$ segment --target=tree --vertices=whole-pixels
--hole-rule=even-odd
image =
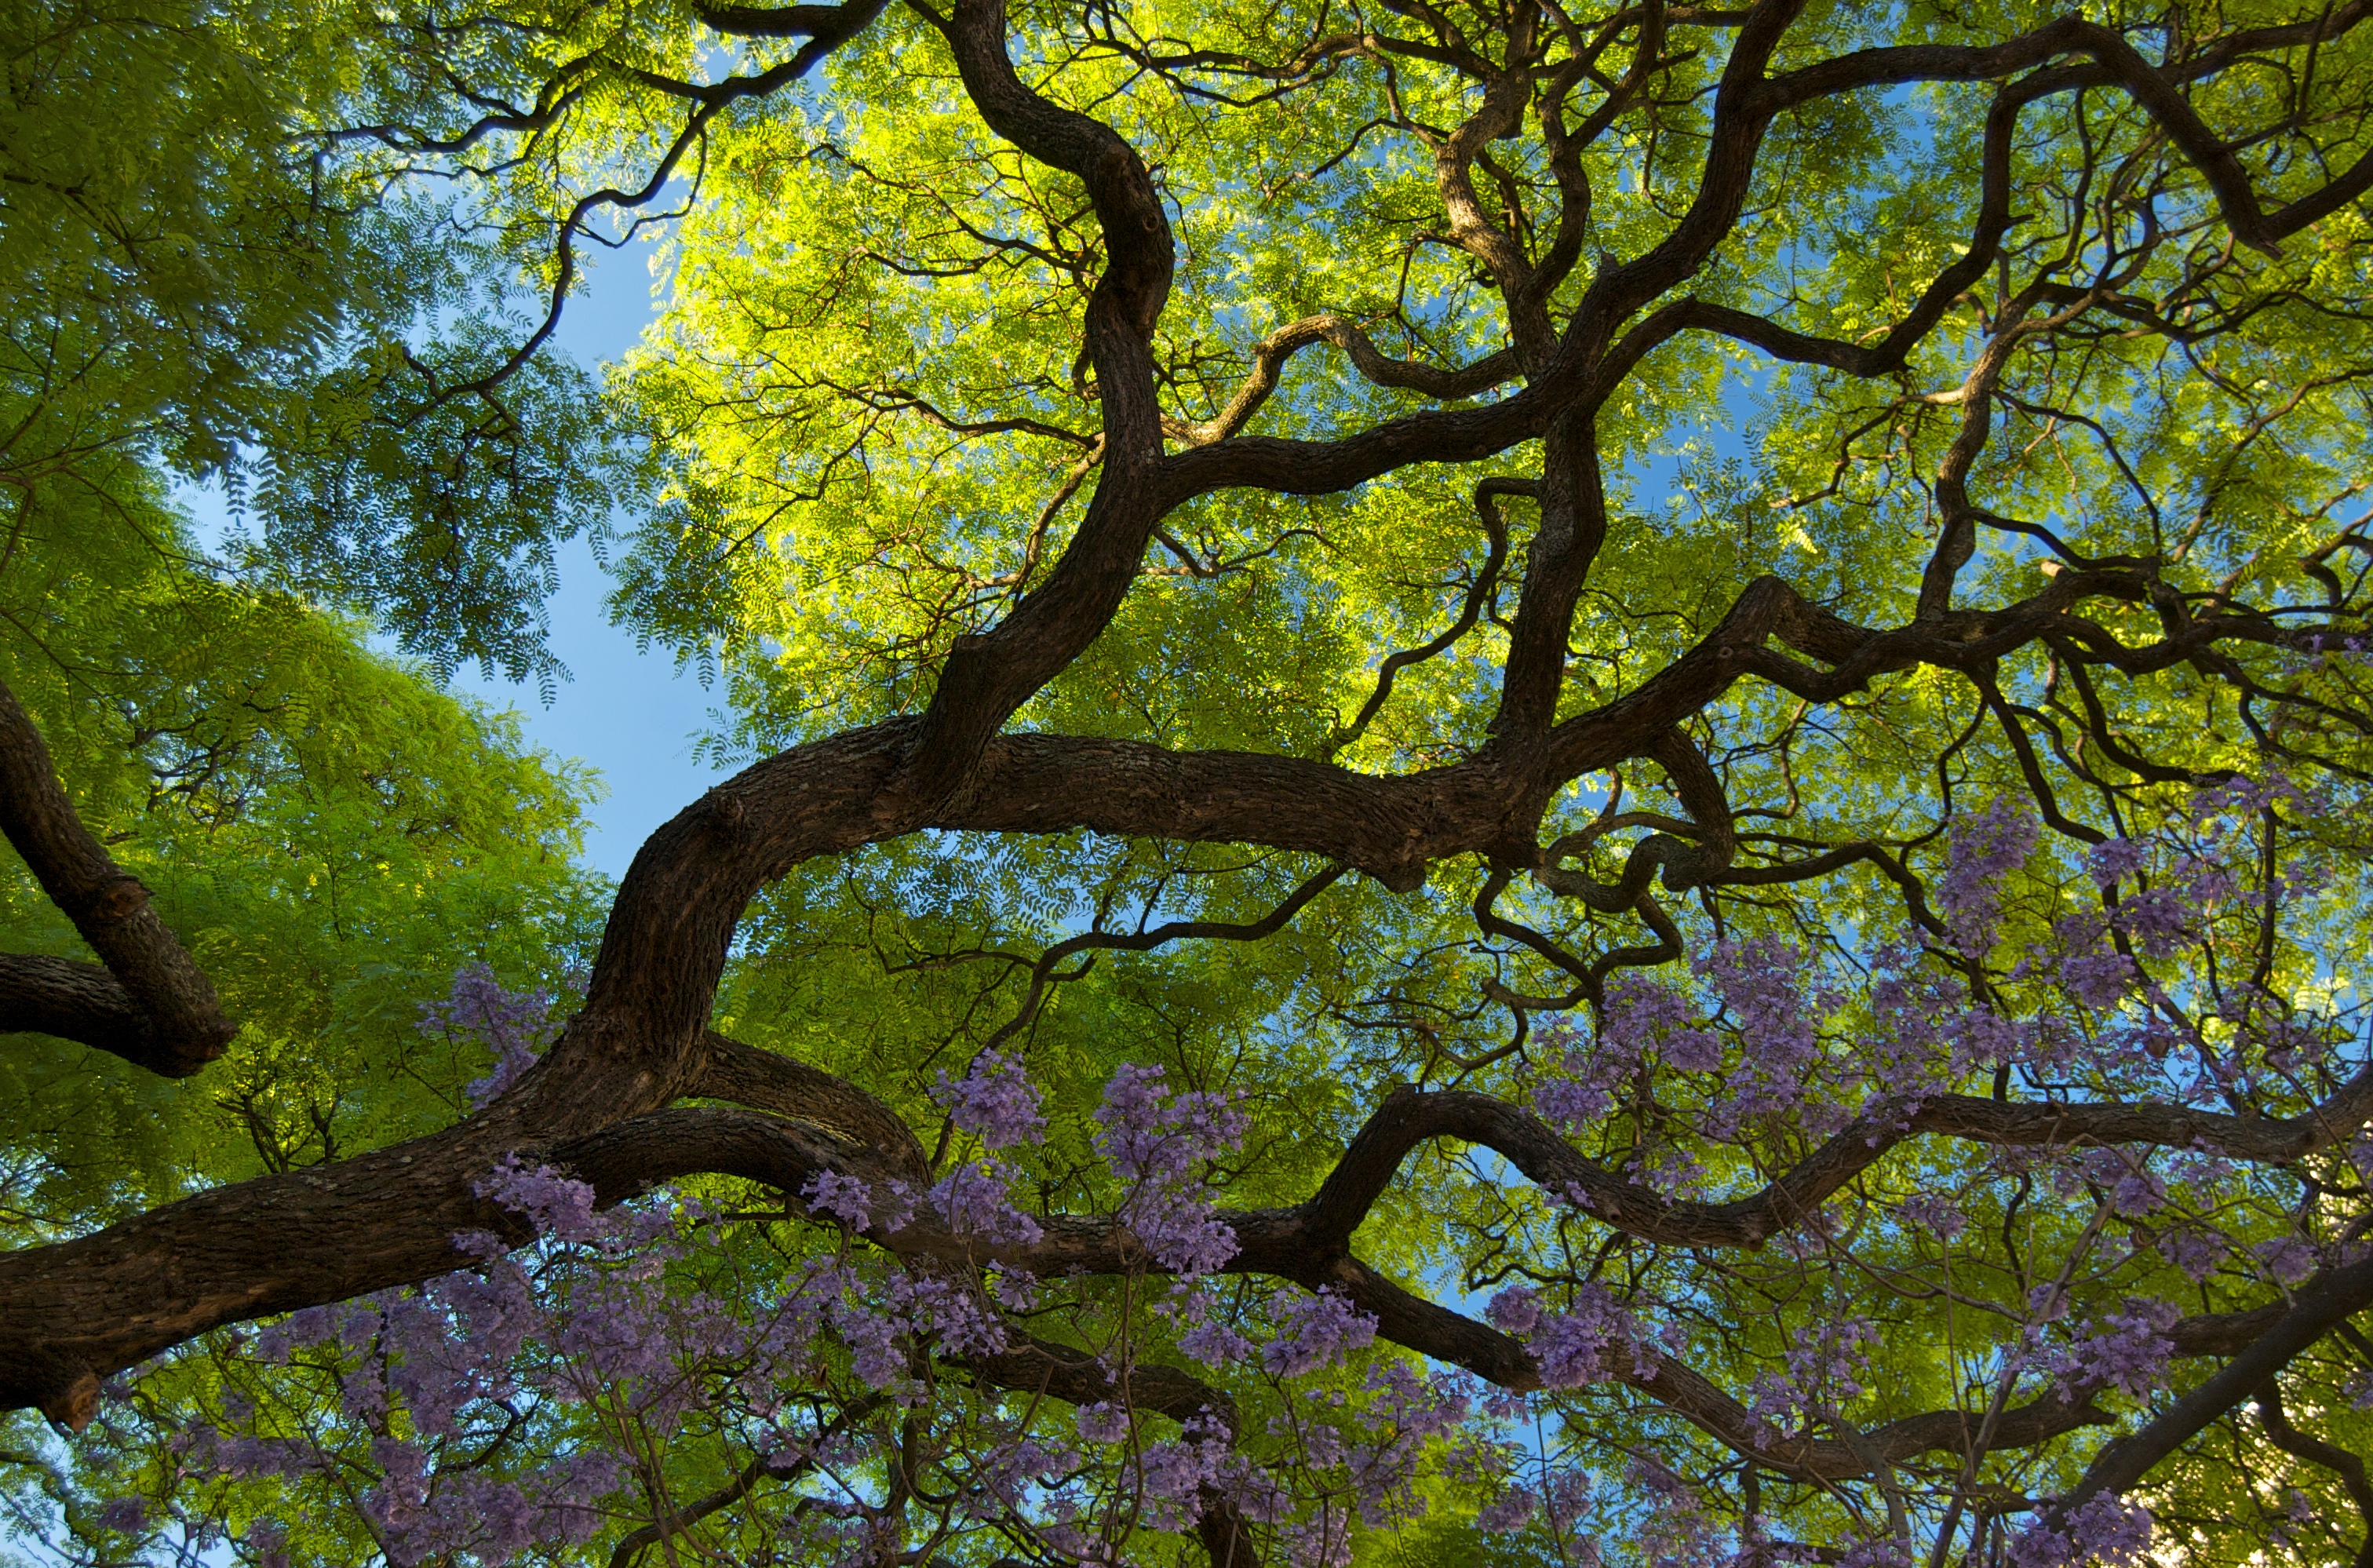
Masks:
[[[2373,1560],[2365,1442],[2368,1058],[2355,971],[2365,899],[2368,38],[2365,5],[2055,14],[2033,7],[1038,6],[382,6],[286,15],[318,52],[276,64],[203,11],[174,32],[293,82],[234,142],[275,180],[329,181],[385,298],[322,310],[235,435],[195,455],[121,421],[90,451],[269,474],[236,579],[375,610],[427,653],[538,668],[532,588],[634,461],[651,504],[616,554],[619,615],[725,681],[715,748],[750,762],[642,846],[557,1034],[523,961],[465,970],[426,1036],[495,1069],[454,1116],[0,1256],[0,1393],[86,1435],[66,1521],[96,1552],[172,1522],[255,1562],[516,1555],[909,1562],[1505,1560],[2197,1562]],[[232,1027],[186,945],[116,865],[13,707],[4,825],[99,963],[12,959],[9,1022],[204,1077]],[[590,240],[673,222],[670,306],[594,411],[545,346]],[[268,179],[171,123],[146,133],[211,193]],[[199,285],[234,323],[268,318],[254,276]],[[38,297],[62,328],[111,318],[97,287]]]

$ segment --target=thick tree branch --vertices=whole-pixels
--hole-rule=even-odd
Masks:
[[[104,977],[86,965],[34,956],[0,961],[0,1027],[41,1030],[106,1049],[167,1077],[187,1077],[220,1055],[239,1027],[224,1016],[212,985],[149,905],[147,890],[118,865],[82,822],[55,775],[46,744],[12,692],[0,685],[0,827],[42,887],[107,967]]]
[[[2152,1468],[2276,1376],[2291,1361],[2347,1317],[2373,1305],[2373,1258],[2319,1275],[2297,1292],[2289,1307],[2250,1344],[2141,1428],[2107,1446],[2096,1458],[2065,1501],[2072,1505],[2101,1493],[2122,1494],[2140,1482]]]

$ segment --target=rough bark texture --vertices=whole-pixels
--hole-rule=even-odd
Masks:
[[[220,1055],[238,1027],[223,1016],[213,987],[150,906],[147,890],[121,869],[82,822],[56,775],[46,744],[11,691],[0,685],[0,827],[45,892],[103,963],[105,969],[35,956],[0,957],[0,1030],[47,1033],[104,1049],[167,1077],[187,1077]]]

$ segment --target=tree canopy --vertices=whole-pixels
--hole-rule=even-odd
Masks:
[[[0,0],[0,925],[1,1499],[29,1562],[1091,1564],[2373,1564],[2373,1046],[2363,993],[2373,755],[2373,4],[1569,6],[1554,0],[708,5],[665,0]],[[463,661],[545,686],[558,546],[593,537],[619,625],[714,678],[701,745],[742,767],[652,835],[614,886],[574,863],[590,779],[441,684]],[[553,334],[603,248],[657,236],[664,287],[639,345],[596,378]],[[199,479],[234,498],[228,533],[196,529],[173,497]]]

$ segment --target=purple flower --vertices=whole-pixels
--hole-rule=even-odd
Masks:
[[[2063,1395],[2073,1398],[2095,1388],[2114,1387],[2135,1398],[2145,1398],[2165,1381],[2167,1364],[2175,1348],[2166,1332],[2180,1316],[2180,1310],[2165,1301],[2131,1297],[2121,1310],[2096,1317],[2080,1337],[2049,1362]]]
[[[1132,1426],[1128,1411],[1106,1400],[1079,1408],[1074,1422],[1080,1436],[1085,1441],[1107,1445],[1118,1444],[1126,1440]]]
[[[2304,1281],[2315,1271],[2318,1262],[2314,1247],[2298,1235],[2292,1235],[2262,1243],[2251,1248],[2252,1255],[2265,1271],[2284,1286],[2295,1286]]]
[[[1803,955],[1777,940],[1759,938],[1743,942],[1722,942],[1701,964],[1743,1045],[1739,1064],[1724,1082],[1707,1127],[1716,1136],[1724,1136],[1750,1118],[1794,1108],[1805,1099],[1822,1055],[1816,1020],[1835,1006],[1834,1000],[1808,995]]]
[[[1181,1280],[1161,1309],[1166,1314],[1187,1326],[1177,1340],[1182,1351],[1208,1366],[1225,1367],[1242,1361],[1252,1353],[1253,1343],[1217,1313],[1218,1305],[1201,1281]]]
[[[2198,891],[2163,885],[2133,893],[2122,902],[2112,917],[2119,929],[2128,934],[2148,957],[2162,957],[2179,949],[2190,940],[2199,901]]]
[[[259,1519],[249,1526],[241,1538],[241,1542],[252,1555],[255,1568],[290,1568],[290,1555],[287,1548],[286,1529],[275,1520]]]
[[[2079,1002],[2096,1012],[2107,1012],[2116,1007],[2133,989],[2139,977],[2132,961],[2115,950],[2104,949],[2070,953],[2058,962],[2058,978],[2063,989]]]
[[[101,1528],[125,1533],[137,1533],[146,1528],[149,1518],[149,1506],[144,1499],[127,1496],[109,1500],[94,1511],[94,1522]]]
[[[1539,1319],[1542,1311],[1537,1293],[1524,1286],[1511,1286],[1495,1293],[1486,1305],[1486,1317],[1494,1326],[1512,1334],[1523,1334],[1530,1331]]]
[[[1965,952],[1981,954],[1993,947],[2002,911],[2002,884],[2010,873],[2026,863],[2040,837],[2034,819],[2004,797],[1990,802],[1983,810],[1957,823],[1948,852],[1946,872],[1936,886],[1937,902],[1948,930]]]
[[[812,1212],[831,1214],[857,1231],[863,1232],[871,1223],[871,1189],[862,1179],[830,1171],[818,1172],[801,1190]]]
[[[473,1186],[473,1191],[529,1219],[540,1236],[572,1243],[609,1239],[616,1232],[594,1213],[594,1191],[589,1185],[563,1176],[550,1165],[524,1166],[516,1154],[507,1154],[489,1176]]]
[[[1585,1281],[1574,1289],[1569,1312],[1539,1314],[1530,1335],[1531,1348],[1540,1365],[1544,1387],[1553,1389],[1576,1387],[1615,1374],[1619,1353],[1628,1357],[1632,1371],[1643,1376],[1653,1371],[1656,1361],[1633,1315],[1597,1281]]]
[[[1848,1548],[1837,1561],[1840,1568],[1914,1568],[1915,1560],[1906,1543],[1895,1538],[1879,1538],[1860,1542]]]
[[[1014,1207],[1008,1199],[1002,1171],[990,1164],[959,1165],[929,1189],[929,1200],[958,1234],[977,1236],[992,1244],[1009,1242],[1029,1246],[1042,1239],[1043,1230],[1032,1217]]]
[[[514,992],[502,986],[487,965],[474,962],[457,970],[448,998],[420,1004],[420,1027],[479,1044],[493,1051],[495,1061],[490,1074],[465,1085],[473,1107],[482,1107],[501,1094],[532,1062],[553,1036],[552,1010],[556,1000],[554,992],[541,989]]]
[[[952,1081],[942,1071],[931,1097],[948,1111],[957,1129],[978,1135],[985,1148],[995,1150],[1032,1141],[1044,1132],[1046,1123],[1040,1108],[1040,1096],[1019,1062],[998,1052],[988,1052],[975,1060],[964,1079]]]
[[[1217,1422],[1198,1416],[1185,1422],[1181,1440],[1148,1445],[1140,1457],[1141,1484],[1148,1497],[1175,1501],[1194,1498],[1203,1488],[1215,1485],[1222,1473],[1228,1451],[1226,1433]]]
[[[1877,1342],[1876,1329],[1866,1318],[1844,1317],[1796,1331],[1783,1358],[1784,1370],[1764,1372],[1755,1379],[1748,1402],[1750,1411],[1766,1432],[1799,1432],[1812,1416],[1833,1416],[1864,1394],[1870,1347]]]
[[[1037,1278],[1025,1269],[1004,1268],[990,1280],[989,1290],[998,1301],[1010,1310],[1026,1311],[1037,1305],[1040,1287]]]
[[[1539,1505],[1539,1498],[1529,1488],[1512,1484],[1478,1513],[1476,1523],[1479,1529],[1488,1534],[1505,1533],[1520,1529],[1531,1521]]]
[[[2143,1562],[2153,1535],[2153,1519],[2147,1508],[2104,1492],[2063,1515],[2047,1515],[2035,1520],[2013,1541],[2008,1561],[2012,1568],[2118,1568]]]
[[[1967,1229],[1968,1218],[1955,1202],[1940,1194],[1921,1193],[1905,1199],[1897,1205],[1898,1213],[1914,1228],[1932,1234],[1943,1242],[1951,1243]]]
[[[1589,1078],[1557,1077],[1546,1080],[1537,1086],[1533,1094],[1534,1108],[1543,1118],[1562,1129],[1573,1129],[1596,1120],[1608,1110],[1614,1102],[1606,1086]]]
[[[1280,1333],[1263,1349],[1263,1362],[1272,1373],[1293,1377],[1333,1363],[1350,1352],[1366,1347],[1374,1339],[1378,1319],[1357,1309],[1346,1297],[1324,1288],[1315,1293],[1292,1299],[1278,1316]]]
[[[2087,865],[2097,882],[2112,887],[2122,880],[2139,875],[2151,857],[2151,847],[2146,842],[2127,837],[2115,837],[2092,847],[2087,856]]]
[[[1252,1352],[1253,1342],[1226,1323],[1214,1319],[1208,1319],[1192,1327],[1181,1335],[1178,1341],[1181,1351],[1206,1365],[1216,1368],[1227,1366],[1241,1360]]]
[[[1210,1196],[1198,1177],[1202,1166],[1219,1153],[1237,1147],[1247,1122],[1242,1112],[1220,1095],[1200,1092],[1169,1094],[1163,1068],[1125,1064],[1112,1078],[1094,1117],[1100,1127],[1097,1141],[1116,1173],[1133,1188],[1121,1211],[1122,1217],[1161,1266],[1188,1276],[1214,1272],[1233,1257],[1239,1246],[1232,1227],[1216,1218]]]
[[[2217,1270],[2228,1250],[2227,1243],[2220,1236],[2199,1227],[2184,1227],[2159,1235],[2156,1245],[2159,1253],[2194,1282],[2204,1281]]]

